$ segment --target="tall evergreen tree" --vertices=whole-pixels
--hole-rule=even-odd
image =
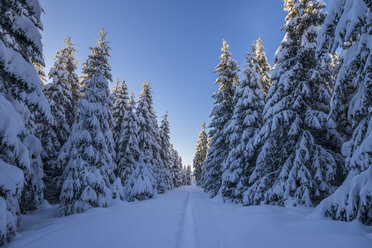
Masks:
[[[185,171],[186,169],[186,180],[185,185],[191,185],[192,183],[192,174],[191,165],[187,165]]]
[[[112,185],[117,183],[114,173],[116,166],[113,160],[115,154],[113,138],[110,127],[110,121],[112,118],[109,109],[111,103],[106,71],[109,54],[105,54],[105,56],[100,57],[101,61],[97,59],[94,64],[84,63],[95,67],[89,68],[85,67],[85,70],[93,73],[84,79],[85,81],[83,90],[84,94],[78,105],[74,123],[72,127],[72,132],[67,141],[64,145],[58,159],[59,168],[63,169],[62,181],[61,202],[59,209],[59,215],[68,215],[81,212],[93,207],[106,207],[110,198],[118,192],[111,192]],[[96,48],[91,48],[92,55],[95,55]],[[102,44],[98,40],[98,47]],[[91,55],[87,60],[91,60]]]
[[[40,32],[42,25],[40,18],[42,9],[38,1],[34,0],[26,1],[16,1],[6,0],[1,2],[0,7],[0,114],[0,213],[1,222],[0,227],[0,246],[7,242],[14,235],[20,212],[26,212],[34,210],[41,202],[43,198],[42,165],[40,157],[41,147],[39,139],[35,137],[36,117],[51,120],[50,108],[47,100],[41,90],[41,82],[33,63],[44,65],[42,54],[42,45]]]
[[[208,153],[208,139],[206,131],[206,126],[204,121],[202,125],[202,130],[200,131],[197,143],[195,155],[193,161],[194,175],[197,186],[201,184],[201,177],[203,165]]]
[[[184,186],[187,185],[187,168],[186,166],[182,166],[181,171],[181,181],[180,186]]]
[[[179,187],[184,185],[183,178],[184,180],[183,173],[183,166],[182,157],[178,155],[178,151],[176,154],[177,155],[176,157],[174,169],[175,177],[175,181],[176,187]]]
[[[259,64],[261,77],[261,82],[265,95],[267,94],[271,85],[271,80],[270,76],[271,68],[267,60],[267,59],[262,42],[263,42],[261,38],[260,38],[256,41],[255,50],[255,54]]]
[[[78,51],[75,48],[75,44],[72,43],[72,39],[69,35],[64,39],[65,47],[66,48],[61,49],[61,54],[65,58],[64,65],[65,69],[67,73],[67,81],[69,82],[70,86],[70,91],[72,96],[73,102],[73,110],[75,110],[71,113],[66,113],[68,122],[71,126],[74,121],[77,104],[80,98],[80,86],[79,77],[76,72],[78,65],[78,63],[75,57],[75,53]]]
[[[174,148],[172,144],[170,146],[170,151],[172,163],[171,175],[173,182],[174,187],[178,187],[182,186],[182,159]]]
[[[142,87],[143,89],[139,96],[138,104],[137,106],[138,124],[139,128],[138,137],[139,146],[140,150],[143,155],[143,160],[141,164],[145,167],[150,166],[150,170],[153,174],[156,180],[156,184],[152,187],[159,192],[157,193],[162,193],[166,189],[164,173],[160,170],[165,168],[162,166],[160,155],[159,136],[159,132],[157,124],[155,112],[153,108],[153,104],[151,92],[151,88],[149,83],[145,82]],[[149,193],[145,196],[151,198],[154,193],[149,187]],[[144,172],[148,173],[147,168]]]
[[[40,128],[42,143],[44,148],[42,154],[45,175],[44,179],[45,185],[45,198],[51,202],[57,202],[59,199],[59,189],[57,186],[57,182],[62,173],[63,172],[54,166],[57,159],[59,151],[70,135],[75,113],[76,101],[78,98],[78,77],[75,72],[77,65],[76,59],[74,57],[75,50],[71,42],[71,38],[67,37],[64,41],[66,45],[65,47],[57,51],[55,58],[55,62],[49,73],[49,77],[52,82],[46,85],[43,90],[48,99],[55,122],[53,125],[45,125]]]
[[[171,175],[171,169],[172,163],[169,151],[170,143],[170,131],[168,117],[168,113],[166,113],[163,118],[161,122],[159,134],[160,138],[160,154],[165,170],[165,182],[168,188],[168,189],[172,189],[174,187],[173,185],[173,181]]]
[[[229,145],[229,153],[223,165],[223,171],[221,192],[224,199],[237,203],[241,203],[243,199],[243,192],[247,189],[249,176],[252,172],[255,166],[255,162],[257,155],[257,147],[255,147],[254,141],[262,125],[262,114],[264,106],[264,93],[261,85],[262,81],[260,64],[256,56],[256,47],[254,44],[251,52],[247,52],[246,57],[246,64],[244,70],[243,79],[237,87],[234,97],[234,112],[226,127],[225,132]]]
[[[372,49],[371,45],[372,37],[372,2],[367,0],[334,0],[332,4],[319,37],[318,52],[322,54],[328,51],[334,54],[337,48],[343,49],[331,104],[331,113],[341,117],[337,123],[339,128],[345,130],[343,123],[347,123],[351,127],[352,133],[346,130],[346,134],[350,133],[348,141],[342,146],[342,152],[346,159],[346,167],[348,171],[348,176],[340,188],[330,197],[323,201],[319,209],[321,213],[337,220],[350,221],[357,219],[367,225],[372,225],[372,111]]]
[[[0,221],[0,246],[4,245],[7,242],[14,236],[19,222],[20,210],[20,201],[25,181],[24,175],[24,171],[31,169],[30,159],[28,153],[31,147],[27,147],[23,139],[28,134],[24,124],[23,116],[18,111],[12,103],[6,97],[2,90],[0,93],[0,155]],[[1,77],[0,86],[3,83]],[[2,62],[3,57],[0,57],[0,61]]]
[[[113,87],[111,90],[112,101],[115,102],[116,97],[120,84],[120,80],[118,79],[116,79]]]
[[[121,180],[122,185],[124,185],[126,189],[126,199],[129,201],[133,201],[136,197],[137,192],[135,193],[131,191],[131,187],[136,183],[136,178],[132,177],[129,183],[129,179],[132,175],[136,169],[138,165],[141,153],[139,149],[138,142],[138,123],[137,116],[135,112],[135,104],[134,95],[132,94],[127,105],[127,110],[122,121],[120,129],[121,131],[119,135],[116,161],[117,165],[117,175]]]
[[[235,90],[235,87],[238,83],[238,77],[237,73],[239,69],[237,62],[233,59],[231,54],[229,51],[229,46],[224,39],[221,51],[223,52],[220,57],[220,61],[215,70],[218,76],[214,84],[219,84],[219,89],[212,95],[215,100],[214,105],[211,115],[212,120],[209,126],[210,128],[209,136],[212,138],[207,157],[203,169],[203,187],[212,197],[216,196],[221,186],[222,166],[223,161],[226,157],[228,152],[228,143],[224,132],[225,126],[232,115],[233,109],[233,98]]]
[[[119,139],[121,139],[120,135],[124,117],[127,111],[129,111],[128,108],[129,95],[127,86],[124,79],[120,85],[118,81],[112,92],[115,98],[114,101],[112,113],[113,119],[113,134],[115,142],[115,146],[117,150],[120,144]]]
[[[313,206],[332,193],[339,184],[342,176],[341,166],[342,160],[337,152],[337,146],[330,142],[333,138],[334,130],[328,125],[327,116],[329,109],[330,96],[327,87],[327,80],[317,62],[315,55],[317,29],[323,22],[325,15],[322,11],[326,5],[321,1],[311,0],[284,0],[285,9],[288,13],[284,27],[285,35],[276,54],[274,70],[272,74],[273,83],[269,92],[263,114],[264,124],[255,142],[264,144],[257,158],[256,167],[250,178],[250,187],[245,204],[256,204],[265,203],[283,205],[300,205]]]
[[[171,169],[170,173],[172,181],[173,188],[174,188],[178,187],[175,182],[176,182],[176,176],[174,166],[175,168],[176,160],[176,150],[174,148],[173,144],[170,144],[169,151],[171,163]]]
[[[99,39],[94,40],[99,44],[95,47],[90,47],[91,53],[88,57],[87,61],[83,65],[83,69],[82,67],[83,73],[82,78],[81,87],[91,78],[95,75],[98,68],[99,67],[103,74],[105,80],[112,83],[111,67],[109,63],[109,59],[111,58],[110,52],[111,46],[110,48],[110,43],[106,38],[107,34],[103,28],[99,33]],[[84,88],[81,89],[84,90]]]

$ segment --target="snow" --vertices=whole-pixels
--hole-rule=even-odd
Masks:
[[[197,186],[186,186],[168,192],[153,199],[138,202],[126,203],[116,201],[110,208],[103,208],[91,209],[84,213],[66,217],[58,218],[53,217],[57,210],[56,206],[46,208],[30,215],[23,216],[19,230],[20,234],[7,248],[60,248],[107,247],[114,248],[118,247],[142,248],[151,247],[172,248],[177,247],[188,248],[199,247],[206,248],[275,247],[298,248],[329,247],[346,248],[353,247],[364,248],[371,247],[372,239],[372,227],[363,226],[357,221],[347,223],[309,217],[307,216],[313,212],[312,208],[297,207],[293,208],[285,208],[274,206],[255,206],[245,207],[224,203],[218,198],[212,199]]]
[[[7,100],[3,94],[0,94],[0,111],[2,118],[0,118],[0,130],[2,130],[2,133],[4,141],[13,146],[16,146],[18,141],[17,135],[25,130],[25,128],[22,117],[17,112],[14,108],[10,101]]]
[[[363,22],[364,18],[368,12],[368,7],[364,0],[334,0],[329,7],[329,12],[324,22],[324,27],[328,27],[322,29],[318,37],[318,51],[320,51],[325,42],[329,46],[332,53],[334,53],[338,47],[348,40],[355,30],[359,28],[360,23]],[[331,38],[329,42],[327,38]],[[331,37],[328,35],[331,34]]]
[[[29,168],[30,164],[29,158],[29,154],[26,147],[22,143],[19,138],[18,135],[25,131],[25,127],[24,122],[20,113],[21,111],[21,104],[17,104],[17,102],[12,103],[6,99],[4,95],[0,93],[0,132],[1,130],[2,143],[6,144],[13,147],[14,152],[22,167]],[[15,108],[19,107],[19,109]]]
[[[7,231],[7,225],[8,219],[7,221],[8,215],[6,205],[6,200],[2,197],[0,197],[0,234],[6,233]]]
[[[350,221],[356,218],[362,221],[367,218],[365,225],[371,225],[370,219],[372,212],[370,204],[368,200],[372,194],[372,166],[359,174],[359,172],[351,171],[343,183],[334,193],[319,204],[314,212],[314,217],[322,218],[326,215],[341,220]],[[329,212],[330,206],[332,210]]]
[[[42,108],[43,114],[44,112],[49,119],[51,117],[49,105],[46,97],[42,94],[40,86],[40,79],[36,71],[34,66],[26,61],[19,53],[15,52],[12,48],[8,48],[4,43],[4,42],[0,40],[0,53],[1,63],[3,63],[6,71],[11,74],[15,75],[23,81],[29,83],[29,87],[35,90],[22,94],[22,99],[26,99],[31,104],[37,105]]]
[[[17,32],[22,32],[25,37],[29,40],[34,44],[35,44],[38,50],[42,52],[42,44],[41,39],[42,37],[40,31],[30,19],[30,18],[23,15],[15,15],[13,21],[13,29]]]
[[[13,234],[13,230],[15,230],[17,223],[17,213],[19,210],[19,208],[17,200],[23,187],[24,181],[24,175],[21,169],[17,168],[16,166],[10,165],[6,163],[0,158],[0,247],[2,244],[2,240],[6,240]]]
[[[0,160],[0,187],[1,191],[5,190],[4,191],[13,195],[17,193],[17,189],[18,190],[23,187],[24,179],[24,175],[22,171],[22,170],[15,166],[7,164],[1,158]]]

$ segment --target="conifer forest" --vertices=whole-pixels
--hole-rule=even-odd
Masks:
[[[0,247],[19,248],[80,247],[180,248],[299,247],[372,247],[372,0],[331,0],[326,3],[321,0],[283,0],[285,17],[281,31],[283,35],[274,55],[265,52],[266,39],[258,36],[245,47],[244,61],[236,60],[231,51],[234,45],[219,37],[221,51],[214,51],[219,62],[205,74],[213,72],[214,81],[203,83],[215,89],[203,98],[211,99],[210,115],[205,115],[196,134],[192,164],[184,163],[182,157],[184,144],[172,133],[178,126],[173,102],[167,102],[170,112],[157,111],[158,91],[151,79],[130,83],[112,72],[112,64],[116,56],[111,39],[119,29],[96,27],[96,37],[88,37],[94,45],[85,47],[89,54],[84,61],[77,61],[79,51],[74,36],[66,34],[54,56],[48,58],[44,52],[44,15],[48,15],[48,9],[43,7],[45,0],[1,0],[0,7]],[[135,83],[141,88],[138,95],[129,87]],[[184,52],[180,52],[178,64],[181,68]],[[46,60],[51,61],[50,68],[46,68]],[[188,101],[177,104],[189,105]]]

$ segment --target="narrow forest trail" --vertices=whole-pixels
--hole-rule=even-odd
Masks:
[[[193,205],[191,197],[191,192],[188,192],[187,196],[185,200],[184,207],[181,220],[181,224],[180,229],[178,241],[178,248],[198,248],[196,236],[196,232],[194,220],[195,219]]]
[[[61,218],[54,218],[56,207],[45,209],[33,214],[23,217],[19,235],[7,248],[136,248],[241,248],[252,247],[257,248],[276,247],[295,248],[347,247],[370,248],[372,243],[372,228],[363,227],[358,223],[348,223],[306,218],[313,209],[305,208],[298,208],[292,209],[268,206],[245,207],[224,203],[219,199],[211,199],[199,188],[195,186],[186,186],[168,192],[153,199],[140,202],[128,203],[117,202],[112,207],[104,209],[93,209],[85,213]]]

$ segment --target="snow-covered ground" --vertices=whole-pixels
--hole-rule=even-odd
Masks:
[[[23,217],[18,237],[6,247],[13,248],[103,248],[148,248],[207,248],[272,247],[299,248],[314,247],[318,248],[327,247],[347,248],[354,247],[363,248],[372,247],[372,227],[367,227],[356,222],[348,223],[317,219],[309,217],[313,209],[305,208],[285,208],[269,206],[260,206],[244,207],[223,203],[218,199],[210,199],[201,189],[194,186],[186,186],[158,196],[154,199],[140,202],[128,203],[116,202],[112,207],[105,209],[93,209],[85,213],[61,218],[54,218],[56,207],[47,208],[31,215]]]

